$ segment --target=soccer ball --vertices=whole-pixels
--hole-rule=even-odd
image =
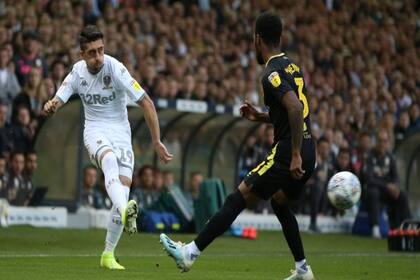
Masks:
[[[332,176],[328,183],[327,192],[328,197],[333,206],[340,210],[345,210],[350,208],[358,202],[360,198],[361,194],[361,187],[360,182],[356,175],[352,173],[347,171],[342,171],[344,172],[339,172]]]

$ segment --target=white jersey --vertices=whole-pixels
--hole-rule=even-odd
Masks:
[[[85,127],[92,125],[96,126],[104,124],[107,125],[129,125],[127,114],[127,95],[132,101],[137,102],[145,97],[145,92],[133,77],[129,73],[124,65],[114,58],[108,55],[104,55],[104,64],[101,70],[96,74],[91,74],[87,68],[86,62],[82,60],[74,64],[72,71],[67,76],[55,95],[65,104],[72,94],[78,94],[83,102],[85,117]]]

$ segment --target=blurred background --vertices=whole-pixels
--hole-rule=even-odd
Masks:
[[[301,68],[309,97],[313,137],[317,140],[318,165],[301,199],[294,208],[305,228],[317,232],[328,231],[335,227],[320,226],[317,217],[333,225],[349,217],[351,225],[362,210],[372,215],[377,201],[386,220],[393,208],[409,207],[412,218],[420,216],[420,2],[413,0],[400,1],[300,0],[268,1],[215,0],[181,1],[111,0],[60,1],[56,0],[0,0],[0,197],[10,205],[8,224],[14,224],[12,209],[30,206],[62,206],[70,213],[109,209],[111,205],[104,189],[103,176],[90,164],[83,146],[83,113],[77,96],[51,119],[46,120],[40,114],[43,104],[53,96],[74,63],[79,60],[78,35],[84,25],[96,23],[105,35],[105,52],[121,61],[153,99],[158,109],[163,140],[175,158],[171,164],[161,167],[154,154],[141,109],[129,107],[136,164],[131,194],[139,203],[144,213],[171,213],[176,221],[167,230],[191,231],[200,226],[193,216],[205,215],[200,207],[207,202],[202,191],[223,186],[215,200],[234,190],[243,177],[264,158],[273,143],[273,129],[270,125],[252,123],[238,117],[238,107],[245,99],[264,110],[260,77],[262,67],[257,65],[253,45],[253,28],[256,17],[264,10],[275,10],[283,19],[282,50]],[[362,202],[346,213],[335,210],[326,199],[326,187],[328,180],[335,172],[345,170],[355,173],[363,184]],[[394,158],[398,177],[398,193],[389,194],[380,186],[373,193],[365,171],[374,172],[387,187]],[[259,219],[270,216],[270,205],[262,203],[249,212],[257,228]],[[371,152],[385,148],[392,161],[380,166],[372,159]],[[386,140],[378,141],[378,132],[386,135]],[[91,221],[86,226],[99,226]],[[148,218],[143,216],[144,228]]]

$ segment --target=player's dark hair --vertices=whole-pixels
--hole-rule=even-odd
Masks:
[[[83,50],[86,48],[86,44],[96,41],[96,40],[103,39],[103,34],[96,25],[89,25],[85,27],[84,27],[79,36],[79,42],[81,50]]]
[[[278,47],[280,44],[280,39],[282,32],[282,23],[281,18],[277,15],[271,12],[265,12],[258,16],[256,21],[255,28],[255,33],[261,37],[265,44],[271,47]]]

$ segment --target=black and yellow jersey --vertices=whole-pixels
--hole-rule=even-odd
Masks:
[[[264,95],[264,102],[266,107],[268,108],[270,120],[274,127],[274,137],[275,143],[282,141],[291,141],[291,132],[287,110],[281,103],[281,99],[287,92],[292,91],[294,92],[302,103],[303,107],[303,117],[304,121],[303,130],[303,140],[311,138],[310,123],[309,108],[303,76],[300,68],[289,59],[284,53],[270,57],[263,72],[262,79],[262,83]]]

